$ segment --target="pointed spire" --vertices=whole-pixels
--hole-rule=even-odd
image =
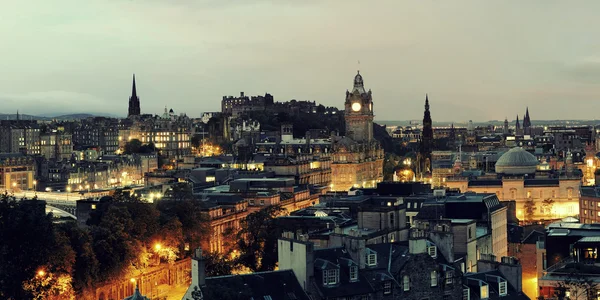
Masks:
[[[20,120],[19,110],[17,110],[16,116],[16,120]]]
[[[429,107],[428,94],[426,93],[425,109],[427,111],[429,111]]]
[[[133,74],[133,78],[132,91],[132,98],[133,98],[137,97],[136,86],[135,78],[135,74]]]

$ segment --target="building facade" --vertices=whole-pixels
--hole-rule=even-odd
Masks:
[[[332,172],[332,190],[341,191],[348,190],[353,187],[375,187],[377,183],[383,181],[383,163],[384,153],[378,141],[373,138],[373,103],[371,90],[365,91],[362,77],[359,72],[355,77],[354,82],[354,86],[352,92],[346,91],[345,111],[346,133],[345,137],[332,136],[332,141],[334,153],[331,166]]]

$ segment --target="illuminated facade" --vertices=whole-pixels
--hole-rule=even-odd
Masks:
[[[579,214],[579,190],[581,185],[581,181],[579,177],[575,177],[528,179],[521,177],[515,177],[511,178],[505,177],[501,179],[494,178],[488,179],[481,178],[475,179],[470,179],[467,177],[452,177],[447,179],[446,186],[452,189],[458,189],[462,192],[491,193],[495,193],[501,201],[516,200],[517,217],[521,220],[525,219],[525,203],[531,199],[535,205],[535,210],[531,220],[561,218]],[[551,206],[544,206],[544,200],[549,199],[555,200]]]
[[[166,107],[163,116],[156,116],[148,118],[144,118],[136,122],[131,128],[129,132],[128,140],[135,139],[139,139],[143,144],[152,143],[167,157],[182,157],[191,154],[191,134],[192,122],[185,114],[175,115],[172,109],[168,112]],[[122,134],[128,134],[124,130]]]
[[[359,72],[355,77],[352,92],[346,91],[345,111],[346,137],[331,136],[333,149],[331,168],[332,172],[332,179],[331,190],[344,191],[354,187],[375,187],[377,183],[383,181],[383,163],[384,153],[379,143],[373,136],[373,109],[372,92],[365,90],[362,77]]]
[[[30,190],[34,189],[35,183],[34,177],[35,171],[35,163],[33,158],[19,153],[13,154],[0,154],[0,189],[7,191],[11,191]]]

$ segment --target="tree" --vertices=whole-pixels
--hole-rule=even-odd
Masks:
[[[211,252],[212,253],[202,254],[205,261],[206,276],[209,277],[222,276],[227,275],[231,275],[238,265],[236,261],[232,260],[223,254]]]
[[[125,144],[124,151],[125,154],[130,154],[139,153],[140,149],[142,146],[142,142],[138,139],[132,139]]]
[[[272,205],[253,213],[249,214],[242,223],[242,228],[238,234],[238,244],[240,251],[239,263],[251,269],[253,272],[268,271],[273,270],[277,263],[277,247],[278,231],[274,219],[287,211],[279,205]]]
[[[536,207],[535,203],[532,198],[528,198],[530,199],[527,199],[524,205],[525,215],[525,220],[528,222],[532,221],[535,213]]]
[[[63,232],[68,239],[73,250],[76,254],[74,268],[72,275],[73,279],[73,287],[76,294],[85,294],[90,291],[98,280],[97,274],[98,272],[98,261],[92,247],[92,238],[89,231],[78,227],[76,223],[63,223],[56,230]]]
[[[552,199],[548,198],[543,200],[542,207],[543,210],[546,215],[551,215],[552,213],[553,206],[555,201]]]
[[[0,198],[0,299],[24,299],[47,298],[61,292],[69,293],[72,289],[71,282],[62,280],[70,276],[75,258],[74,253],[64,235],[59,232],[55,232],[51,214],[45,214],[45,202],[41,201],[23,199],[18,201],[12,196],[3,193]],[[48,284],[37,284],[41,281],[47,282]]]
[[[559,299],[572,300],[593,300],[597,299],[600,286],[596,283],[588,276],[584,275],[587,273],[583,269],[587,267],[580,263],[574,263],[567,271],[569,272],[565,280],[560,281],[556,284],[554,289],[555,291],[554,296]],[[569,296],[567,298],[567,291],[569,292]]]

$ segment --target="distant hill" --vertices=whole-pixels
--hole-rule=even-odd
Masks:
[[[32,120],[45,121],[58,120],[62,121],[83,119],[91,117],[118,117],[113,115],[107,114],[92,114],[81,113],[77,114],[62,114],[43,116],[38,116],[23,114],[19,114],[19,118],[22,120]],[[17,120],[17,114],[0,114],[0,120]]]

